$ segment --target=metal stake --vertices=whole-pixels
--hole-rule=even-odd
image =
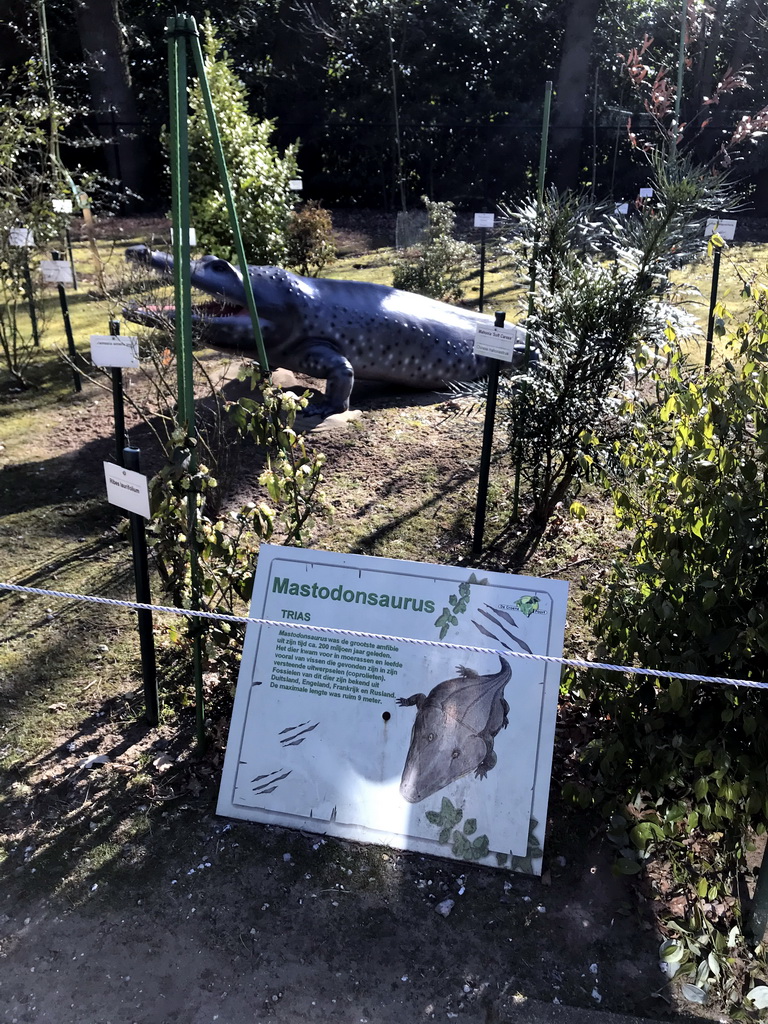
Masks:
[[[483,539],[491,458],[497,399],[500,361],[496,359],[489,359],[489,372],[482,448],[479,475],[477,500],[472,549],[473,554],[481,554],[483,546]],[[495,314],[495,328],[504,328],[505,312],[498,310]]]
[[[152,612],[146,608],[137,611],[146,717],[150,725],[156,726],[159,721],[159,706]],[[131,512],[129,516],[130,522],[137,603],[151,604],[151,598],[145,526],[144,516]],[[140,449],[127,446],[120,450],[121,463],[125,468],[136,472],[140,472]]]
[[[116,460],[119,465],[127,469],[123,462],[123,451],[127,442],[125,427],[122,367],[111,367],[113,404],[116,446]],[[109,334],[113,336],[120,336],[120,322],[112,319],[109,323]]]
[[[486,228],[480,228],[480,273],[479,296],[479,312],[483,314],[484,308],[484,285],[485,273],[486,251]]]
[[[25,249],[23,260],[23,272],[27,296],[30,320],[34,343],[35,348],[40,346],[40,338],[36,310],[34,302],[33,287],[28,256]]]
[[[81,377],[76,365],[77,355],[71,324],[66,293],[63,284],[59,283],[57,287],[67,341],[68,352],[71,360],[73,377],[73,384],[75,392],[79,393],[82,389]]]
[[[721,255],[721,248],[718,246],[714,248],[714,257],[711,290],[705,356],[705,370],[711,366],[713,351],[714,319],[714,313],[717,300]]]

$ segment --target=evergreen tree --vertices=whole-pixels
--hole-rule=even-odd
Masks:
[[[274,129],[273,121],[256,119],[249,114],[245,87],[239,79],[211,21],[206,18],[204,25],[204,61],[225,157],[233,189],[246,251],[251,262],[264,265],[282,263],[286,250],[286,230],[292,207],[289,181],[297,176],[296,145],[289,146],[283,157],[270,142]],[[233,238],[214,154],[212,140],[200,86],[197,81],[190,90],[189,142],[190,162],[190,215],[200,246],[223,257],[232,258]]]

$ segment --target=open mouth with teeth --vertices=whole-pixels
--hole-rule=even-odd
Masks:
[[[241,305],[230,303],[225,300],[215,300],[208,299],[198,302],[193,302],[192,309],[192,314],[194,318],[202,320],[211,319],[226,319],[249,315],[247,308]],[[137,316],[157,324],[167,323],[175,317],[176,310],[173,305],[149,304],[132,306],[131,312]]]

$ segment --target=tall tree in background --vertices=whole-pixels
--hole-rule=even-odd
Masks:
[[[146,186],[145,148],[137,138],[140,123],[133,93],[124,33],[117,0],[74,0],[74,12],[81,45],[86,64],[97,133],[104,142],[109,177],[121,180],[128,189],[140,195]]]
[[[575,187],[578,182],[589,77],[592,55],[592,46],[602,0],[571,0],[563,33],[560,59],[555,87],[555,103],[551,137],[554,162],[553,175],[555,183],[560,190]]]

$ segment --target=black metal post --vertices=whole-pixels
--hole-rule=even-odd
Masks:
[[[118,464],[123,466],[123,450],[126,445],[127,439],[125,427],[122,367],[112,367],[111,371],[116,444],[116,456]],[[113,336],[120,336],[120,321],[114,320],[109,322],[109,333]]]
[[[24,257],[24,265],[23,269],[25,285],[26,290],[33,338],[35,347],[40,347],[40,338],[37,319],[37,315],[34,302],[33,287],[28,256],[25,248]]]
[[[480,273],[479,296],[479,312],[484,313],[484,285],[485,273],[486,251],[486,228],[481,228],[480,233],[481,237],[480,242]]]
[[[143,608],[137,612],[146,718],[150,725],[157,725],[159,721],[159,703],[152,612]],[[151,598],[145,526],[144,517],[132,511],[129,515],[130,522],[136,592],[136,598],[139,603],[150,604]],[[121,450],[122,464],[125,468],[136,472],[140,472],[140,449],[127,446]]]
[[[489,373],[482,449],[479,476],[477,501],[473,540],[473,554],[479,554],[482,550],[493,437],[497,399],[500,362],[496,359],[489,359]],[[495,314],[495,328],[504,328],[505,312],[498,310]]]
[[[711,290],[705,356],[705,369],[711,366],[713,351],[714,319],[714,313],[717,300],[721,255],[721,249],[719,246],[714,249],[714,257]]]
[[[57,286],[67,342],[68,351],[72,366],[74,391],[80,393],[82,389],[81,377],[76,365],[77,359],[77,354],[71,324],[66,293],[63,285],[60,282]]]

